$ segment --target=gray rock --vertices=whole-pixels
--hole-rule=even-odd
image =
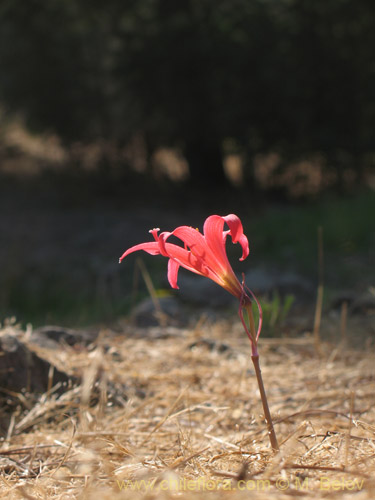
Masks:
[[[157,326],[163,324],[168,324],[177,325],[183,322],[185,316],[182,305],[176,298],[171,296],[172,297],[164,297],[156,299],[160,309],[159,311],[155,306],[154,301],[150,298],[145,299],[136,306],[132,314],[133,323],[140,327],[144,327]]]
[[[188,348],[192,350],[197,348],[204,347],[208,349],[210,351],[215,351],[215,350],[219,353],[226,353],[230,351],[231,351],[231,349],[230,345],[226,344],[226,343],[214,340],[212,339],[202,338],[190,344],[189,344]]]
[[[248,287],[256,294],[266,294],[275,289],[276,285],[276,276],[274,272],[270,271],[261,268],[257,268],[249,271],[245,274],[245,282]]]
[[[307,295],[307,296],[313,294],[316,288],[309,280],[302,276],[293,272],[286,272],[279,275],[276,281],[276,286],[279,292],[283,294],[295,294],[300,295],[301,293]]]
[[[350,313],[354,314],[373,315],[375,314],[375,293],[370,289],[369,291],[362,294],[356,298],[353,302],[350,307]]]
[[[300,298],[303,296],[309,296],[314,293],[314,286],[308,279],[292,271],[282,271],[271,269],[258,268],[250,271],[245,274],[246,285],[256,294],[263,295],[269,294],[275,291],[279,292],[282,295],[292,294]]]
[[[60,343],[64,343],[71,346],[78,344],[87,345],[91,343],[96,339],[98,332],[94,331],[81,330],[77,330],[51,325],[47,325],[33,330],[30,340],[33,343],[53,349],[59,348]]]
[[[344,303],[345,303],[349,306],[351,306],[354,302],[358,296],[353,290],[344,290],[334,294],[330,302],[330,309],[333,310],[340,310]]]
[[[181,300],[194,305],[212,308],[222,308],[231,307],[236,299],[227,291],[211,280],[198,275],[184,275],[180,273],[178,280],[179,289],[177,295]]]
[[[6,333],[0,336],[0,386],[4,389],[11,391],[19,392],[23,390],[30,392],[46,392],[48,385],[48,380],[51,364],[47,361],[39,356],[24,343],[14,335]],[[55,368],[53,372],[53,385],[59,382],[63,384],[68,383],[71,378],[69,375]]]

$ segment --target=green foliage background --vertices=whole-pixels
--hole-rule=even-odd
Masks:
[[[164,224],[169,230],[177,223],[200,224],[209,213],[238,213],[244,221],[253,250],[250,266],[273,262],[316,277],[316,229],[323,225],[326,257],[326,279],[335,287],[356,285],[360,291],[373,284],[374,216],[373,176],[368,174],[375,165],[375,3],[371,0],[39,0],[1,0],[0,5],[0,232],[4,239],[0,247],[0,317],[15,314],[25,320],[41,322],[64,318],[81,324],[129,311],[132,282],[130,266],[124,274],[112,267],[123,249],[142,240],[149,228]],[[310,205],[302,202],[287,205],[280,184],[274,183],[271,194],[263,192],[256,174],[256,157],[270,153],[281,159],[276,169],[271,172],[271,181],[294,165],[317,157],[323,171]],[[37,178],[21,174],[15,182],[2,167],[10,159],[10,169],[16,170],[25,159],[15,146],[5,142],[5,129],[16,115],[25,120],[28,138],[55,137],[65,159]],[[160,181],[151,167],[153,154],[163,147],[175,148],[188,162],[190,177],[182,186]],[[234,153],[243,159],[243,189],[232,190],[222,168],[224,154]],[[103,158],[96,171],[83,169],[81,156],[73,154],[75,146],[97,147]],[[123,151],[140,136],[145,168],[136,174],[127,155],[111,155],[113,151]],[[355,190],[352,198],[330,198],[324,177],[333,175],[338,189],[366,184],[366,190]],[[165,282],[165,262],[161,259],[149,264],[157,286]],[[309,175],[299,169],[292,182]],[[307,170],[314,171],[313,161],[306,161]],[[46,160],[36,157],[32,162],[42,164]]]

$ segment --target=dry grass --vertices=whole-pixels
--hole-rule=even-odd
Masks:
[[[68,348],[43,353],[59,366],[63,365],[72,373],[83,375],[82,385],[59,396],[52,391],[38,399],[27,412],[16,409],[1,447],[0,498],[56,499],[189,498],[205,498],[210,490],[210,498],[296,498],[375,498],[375,442],[375,382],[373,353],[335,349],[323,344],[324,358],[317,358],[311,338],[263,340],[260,349],[263,374],[281,450],[275,457],[271,452],[264,424],[247,340],[239,325],[224,323],[200,325],[189,331],[166,327],[143,331],[124,326],[121,336],[109,331],[102,333],[96,347],[91,351]]]

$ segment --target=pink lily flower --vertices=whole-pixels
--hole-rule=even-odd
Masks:
[[[256,374],[269,433],[272,449],[276,452],[279,448],[274,430],[265,392],[259,364],[259,357],[257,346],[262,324],[262,311],[259,303],[253,293],[246,286],[243,279],[242,284],[237,278],[229,262],[226,251],[226,241],[228,234],[231,238],[233,243],[240,243],[243,252],[240,260],[244,260],[249,254],[248,238],[244,235],[242,223],[235,214],[225,216],[212,215],[206,219],[202,235],[199,230],[188,226],[181,226],[170,232],[163,232],[159,234],[160,228],[149,230],[155,241],[148,242],[132,246],[121,256],[120,261],[135,251],[142,250],[152,255],[161,255],[168,258],[168,279],[172,288],[178,288],[177,282],[179,268],[182,267],[192,272],[209,278],[224,288],[239,300],[239,313],[242,323],[251,343],[252,351],[252,359]],[[252,301],[247,291],[256,302],[259,312],[259,322],[257,332],[255,328],[252,307]],[[183,241],[183,247],[167,241],[172,235]],[[242,311],[246,310],[247,322]],[[228,226],[229,230],[224,230],[224,224]]]
[[[239,314],[253,347],[253,353],[256,354],[256,346],[261,328],[261,318],[255,339],[253,333],[247,326],[241,309],[251,307],[251,300],[245,291],[248,290],[255,300],[260,310],[260,305],[250,290],[238,280],[229,262],[226,251],[226,241],[228,234],[231,238],[233,243],[240,243],[242,250],[242,255],[240,259],[242,262],[249,254],[249,245],[248,240],[243,231],[243,227],[239,218],[233,214],[225,216],[212,215],[207,218],[204,224],[202,235],[199,230],[188,226],[181,226],[170,232],[163,232],[159,234],[160,228],[149,230],[155,240],[133,246],[126,251],[121,257],[120,262],[131,253],[142,250],[152,255],[161,255],[169,258],[168,265],[168,279],[172,288],[178,289],[177,280],[180,266],[194,273],[208,277],[240,300]],[[166,241],[173,235],[183,241],[184,247]],[[229,230],[224,230],[224,223],[228,226]]]
[[[156,241],[144,243],[129,248],[120,258],[120,262],[129,254],[139,250],[143,250],[152,255],[162,255],[169,258],[168,267],[168,279],[172,288],[178,288],[177,281],[179,266],[195,273],[209,278],[241,300],[243,293],[243,288],[230,265],[227,256],[225,246],[227,235],[231,236],[233,243],[239,242],[242,247],[242,256],[239,260],[243,260],[249,255],[249,246],[247,238],[244,234],[240,219],[232,214],[224,217],[214,215],[207,218],[204,224],[203,236],[198,230],[188,226],[180,226],[172,232],[163,232],[158,236],[159,228],[150,231]],[[171,235],[181,239],[185,247],[166,242]],[[224,223],[228,225],[230,231],[223,231]]]

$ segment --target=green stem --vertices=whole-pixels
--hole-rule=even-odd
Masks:
[[[264,386],[260,366],[259,359],[259,355],[257,349],[257,342],[254,318],[251,303],[246,309],[248,314],[249,320],[250,331],[252,339],[255,339],[252,342],[252,356],[251,356],[255,371],[256,375],[262,403],[264,415],[268,430],[268,434],[272,450],[276,452],[279,451],[279,446],[274,428],[272,419]]]
[[[264,415],[268,430],[268,434],[272,448],[275,452],[279,451],[279,447],[276,435],[274,428],[272,419],[269,408],[266,394],[263,382],[259,361],[259,355],[255,356],[252,356],[252,360],[255,370],[263,407]]]

